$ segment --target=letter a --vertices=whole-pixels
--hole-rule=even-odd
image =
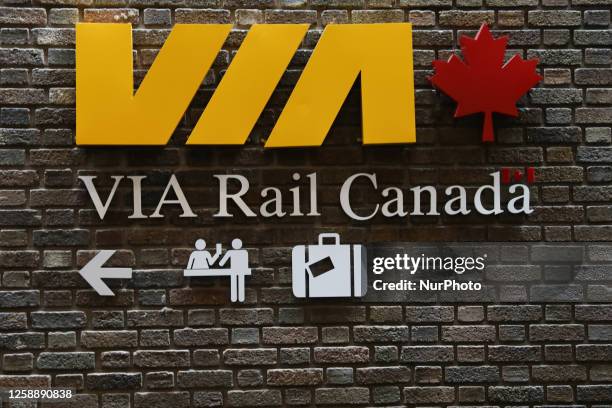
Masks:
[[[361,74],[363,144],[400,143],[414,143],[416,134],[415,122],[411,25],[407,23],[387,23],[383,24],[333,24],[326,27],[265,146],[270,147],[315,146],[321,145],[356,79]]]

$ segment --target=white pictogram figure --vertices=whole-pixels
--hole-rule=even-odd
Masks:
[[[232,249],[227,251],[219,263],[220,266],[224,266],[228,260],[230,261],[231,283],[232,292],[231,293],[232,301],[236,301],[236,296],[238,301],[243,302],[244,300],[245,275],[251,275],[251,270],[248,265],[248,253],[246,249],[242,249],[242,241],[237,238],[232,241]],[[234,288],[238,289],[236,295]]]
[[[222,252],[222,245],[217,242],[215,253],[211,255],[208,251],[205,251],[206,244],[203,239],[197,239],[195,246],[196,250],[191,253],[184,274],[186,276],[230,276],[231,302],[238,301],[243,302],[245,298],[245,276],[251,275],[251,270],[249,267],[248,250],[242,248],[242,241],[237,238],[232,241],[232,249],[226,251],[224,255],[218,263],[218,267],[214,267]],[[220,268],[226,265],[229,260],[229,267],[225,268]]]
[[[212,255],[207,251],[205,251],[206,243],[204,239],[198,239],[195,244],[196,250],[192,252],[189,258],[187,269],[210,269],[217,260],[221,254],[222,248],[220,243],[216,244],[216,251],[214,255]]]

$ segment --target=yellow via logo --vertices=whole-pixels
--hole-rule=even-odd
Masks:
[[[227,24],[176,24],[135,94],[134,92],[131,24],[78,23],[76,30],[76,50],[77,112],[76,141],[78,145],[163,145],[167,143],[222,46],[232,27]],[[327,25],[288,100],[264,147],[321,146],[349,91],[360,74],[361,80],[363,144],[411,143],[415,141],[415,119],[411,25],[407,23]],[[190,145],[243,145],[307,31],[308,24],[271,24],[252,26],[188,139]]]

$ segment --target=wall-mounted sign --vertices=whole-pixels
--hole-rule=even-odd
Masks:
[[[215,59],[231,29],[231,24],[176,24],[135,94],[134,92],[131,24],[79,23],[76,29],[76,141],[78,145],[163,145],[167,143]],[[363,144],[410,143],[415,141],[415,121],[411,25],[406,23],[377,24],[328,25],[324,30],[266,143],[265,147],[311,146],[321,145],[356,79],[361,76],[363,131]],[[284,24],[255,25],[251,28],[188,139],[187,145],[240,145],[244,144],[308,29],[308,24]]]
[[[131,24],[79,23],[76,28],[77,108],[76,141],[78,145],[163,145],[167,143],[215,59],[231,29],[229,24],[176,24],[138,89],[134,94]],[[414,143],[416,139],[411,25],[407,23],[328,25],[324,30],[264,147],[321,146],[357,76],[361,77],[363,144]],[[308,29],[308,24],[254,24],[245,38],[187,141],[190,145],[239,145],[244,144]],[[492,141],[494,137],[492,113],[518,116],[516,101],[542,79],[536,72],[537,59],[524,60],[518,54],[504,64],[507,36],[495,39],[484,23],[475,38],[463,36],[460,40],[464,60],[453,54],[448,61],[434,61],[435,74],[430,78],[432,84],[458,101],[455,117],[484,113],[483,141]]]
[[[131,24],[77,24],[77,114],[76,141],[80,145],[166,145],[221,49],[232,27],[228,24],[176,24],[139,87],[134,94]],[[321,146],[357,77],[361,77],[363,144],[411,143],[416,140],[411,25],[406,23],[327,25],[264,146],[268,147]],[[255,25],[250,29],[190,135],[186,144],[221,145],[244,144],[308,30],[309,24]],[[368,221],[375,217],[400,218],[411,216],[466,215],[475,212],[482,215],[531,214],[529,185],[536,180],[533,167],[525,171],[504,169],[490,173],[491,182],[471,191],[457,184],[440,189],[435,186],[380,187],[376,173],[356,173],[345,179],[339,192],[339,206],[351,220]],[[474,39],[462,36],[461,43],[465,62],[454,55],[446,62],[436,61],[431,82],[458,102],[456,117],[482,112],[485,116],[483,141],[493,140],[492,112],[517,116],[516,101],[541,79],[535,70],[538,61],[515,56],[503,65],[507,38],[494,39],[485,24]],[[341,244],[338,234],[322,234],[317,244],[296,246],[292,253],[293,294],[297,297],[364,297],[367,290],[367,262],[365,246]],[[241,174],[217,174],[219,205],[212,217],[319,217],[317,173],[306,174],[307,202],[301,203],[300,184],[290,189],[290,199],[276,186],[261,189],[262,204],[257,208],[247,205],[243,198],[250,190],[249,180]],[[104,202],[94,182],[97,176],[80,176],[98,215],[103,221],[121,183],[131,186],[133,210],[128,219],[163,218],[166,206],[180,206],[182,219],[196,217],[176,175],[172,174],[152,214],[142,207],[142,185],[147,175],[112,175],[114,182]],[[215,276],[229,278],[232,302],[245,302],[245,276],[252,275],[247,252],[239,238],[223,256],[219,243],[214,254],[207,251],[204,239],[197,240],[183,275],[195,278]],[[100,295],[114,295],[102,278],[131,278],[131,268],[103,267],[114,251],[101,251],[79,272]],[[368,205],[353,203],[351,192],[355,184],[381,199]],[[296,183],[303,177],[297,172],[291,176]],[[508,199],[502,205],[502,192]]]

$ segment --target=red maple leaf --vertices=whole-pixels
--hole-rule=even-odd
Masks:
[[[463,35],[460,39],[460,43],[465,62],[455,55],[451,56],[448,61],[437,60],[433,62],[435,73],[430,79],[433,85],[448,95],[458,103],[454,117],[460,117],[484,112],[485,118],[482,136],[482,141],[489,142],[494,140],[492,112],[518,117],[516,106],[518,99],[540,81],[542,77],[536,73],[537,59],[524,60],[520,55],[514,55],[507,63],[503,63],[508,40],[506,36],[495,39],[488,28],[487,24],[483,24],[474,39]]]

